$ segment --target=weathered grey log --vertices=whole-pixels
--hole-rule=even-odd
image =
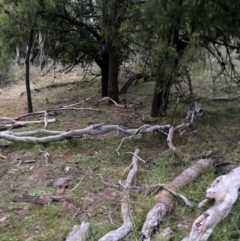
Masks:
[[[166,190],[162,190],[157,194],[156,198],[156,202],[155,206],[151,209],[147,215],[146,219],[141,231],[141,240],[145,241],[150,240],[151,235],[154,229],[156,229],[158,225],[162,222],[164,218],[171,209],[173,202],[171,194],[167,191]],[[188,184],[189,183],[198,178],[198,176],[204,172],[207,167],[213,163],[213,159],[212,158],[209,158],[205,159],[201,159],[197,161],[185,170],[178,176],[169,184],[167,185],[170,189],[175,191],[176,190],[182,188]]]
[[[87,240],[88,232],[90,225],[90,223],[84,221],[80,224],[82,225],[74,225],[73,229],[71,231],[68,236],[67,235],[66,241],[83,241]]]
[[[238,197],[238,193],[240,186],[240,167],[236,167],[233,171],[226,175],[220,176],[211,183],[206,191],[206,198],[199,205],[199,207],[203,206],[207,200],[211,199],[215,199],[215,204],[211,207],[196,219],[193,224],[189,235],[181,241],[206,241],[210,236],[213,230],[219,222],[223,220],[230,212],[234,203],[235,203]]]

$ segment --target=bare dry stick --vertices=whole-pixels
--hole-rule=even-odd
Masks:
[[[168,191],[164,190],[162,190],[157,194],[156,198],[156,202],[155,206],[151,209],[147,215],[146,219],[141,231],[141,240],[146,241],[150,240],[151,235],[154,229],[156,229],[158,225],[162,222],[164,218],[170,210],[172,206],[173,202],[171,195]],[[165,186],[165,187],[169,188],[174,191],[178,189],[180,189],[187,185],[188,183],[198,178],[198,176],[204,172],[207,167],[213,163],[213,159],[211,158],[207,158],[209,159],[201,159],[197,161],[185,170],[178,176],[169,184]]]
[[[95,111],[99,112],[100,110],[99,109],[87,108],[83,108],[69,107],[67,108],[63,107],[61,108],[56,108],[48,110],[49,111],[53,111],[68,110],[82,110]]]
[[[206,191],[206,198],[199,205],[199,207],[206,203],[206,200],[215,199],[215,204],[211,207],[196,219],[193,224],[189,235],[181,241],[206,241],[210,236],[213,230],[219,222],[223,220],[230,212],[234,203],[235,203],[238,197],[238,191],[240,187],[240,167],[238,167],[226,175],[220,176],[213,181],[209,186]]]
[[[130,214],[129,200],[128,202],[129,196],[129,189],[131,185],[132,180],[138,169],[137,164],[138,159],[135,157],[139,152],[138,148],[134,153],[135,154],[132,159],[132,163],[133,167],[130,171],[126,179],[125,183],[125,187],[122,196],[121,212],[123,221],[123,225],[117,229],[111,231],[98,240],[101,241],[117,241],[123,239],[132,229],[133,225],[130,216],[129,212]]]
[[[126,108],[125,107],[127,106],[121,105],[120,105],[115,101],[112,99],[108,97],[105,97],[98,101],[98,103],[99,103],[105,100],[109,100],[113,103],[118,107]]]
[[[63,108],[70,108],[81,104],[88,101],[94,97],[96,96],[92,96],[88,98],[87,98],[84,100],[70,105],[62,106],[58,106],[54,107],[54,109]]]

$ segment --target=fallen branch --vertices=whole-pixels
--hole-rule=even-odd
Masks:
[[[66,241],[86,241],[87,239],[89,229],[90,225],[90,223],[84,221],[80,224],[82,225],[74,225],[73,229],[71,231],[68,236],[67,235]]]
[[[133,167],[130,171],[126,179],[125,183],[125,187],[122,195],[121,212],[123,221],[123,225],[117,229],[112,231],[111,231],[101,238],[100,237],[99,241],[117,241],[122,239],[132,230],[133,224],[130,217],[129,202],[128,203],[129,195],[129,189],[131,185],[132,180],[134,176],[137,172],[137,160],[139,160],[135,157],[139,152],[138,148],[134,153],[135,154],[132,159],[132,163]]]
[[[95,111],[99,112],[100,110],[99,109],[87,108],[83,108],[69,107],[64,107],[60,108],[54,108],[47,111],[53,111],[68,110],[82,110]]]
[[[124,105],[120,105],[115,101],[112,99],[108,97],[105,97],[98,101],[98,103],[99,103],[105,100],[108,100],[114,104],[118,107],[126,108],[126,106]]]
[[[43,120],[33,121],[17,121],[13,119],[9,118],[5,118],[5,117],[0,118],[0,123],[2,122],[4,123],[0,124],[0,131],[4,131],[10,129],[18,128],[23,127],[25,127],[29,125],[35,124],[44,123],[44,127],[46,128],[49,122],[50,123],[56,122],[56,120],[55,118],[49,119],[47,119],[46,111],[45,113],[44,111],[45,115]]]
[[[206,192],[206,197],[198,206],[200,207],[204,205],[208,199],[215,199],[215,204],[211,207],[196,219],[193,224],[189,235],[181,241],[206,241],[210,236],[213,230],[219,222],[223,220],[230,212],[234,203],[235,203],[238,197],[238,191],[240,187],[240,167],[233,169],[233,171],[226,175],[220,176],[213,181],[208,188]]]
[[[170,125],[166,125],[162,126],[158,125],[153,126],[146,124],[138,128],[132,129],[128,129],[124,127],[117,125],[109,125],[98,124],[94,125],[91,125],[83,129],[78,129],[67,131],[52,131],[41,129],[33,131],[29,131],[16,133],[17,132],[6,131],[0,132],[0,139],[3,139],[14,142],[23,142],[37,144],[37,143],[42,144],[56,141],[60,141],[74,137],[81,137],[87,135],[95,135],[104,134],[112,131],[116,131],[131,135],[131,136],[123,138],[119,146],[116,151],[118,152],[119,148],[121,147],[122,143],[126,138],[130,138],[135,135],[151,133],[155,131],[165,133],[166,129],[170,129],[169,130],[167,138],[167,142],[169,147],[175,154],[179,155],[178,151],[172,143],[173,134],[175,130],[177,130],[181,127],[188,125],[186,124],[182,124],[174,128]],[[46,135],[43,137],[32,137],[37,135]]]
[[[70,105],[62,106],[57,106],[52,109],[65,108],[69,108],[74,107],[81,104],[86,102],[93,98],[95,96],[90,96],[92,97],[87,98],[84,100]]]
[[[157,194],[156,198],[156,202],[155,206],[151,209],[147,215],[146,219],[141,231],[141,240],[145,241],[150,240],[151,235],[154,229],[156,229],[158,225],[162,222],[164,218],[171,209],[173,202],[171,195],[167,190],[162,190]],[[197,161],[192,165],[185,170],[170,183],[169,184],[164,187],[166,187],[174,191],[176,191],[176,190],[184,187],[189,183],[198,178],[198,176],[204,172],[207,167],[213,163],[213,159],[211,158],[207,158],[209,159],[201,159]]]

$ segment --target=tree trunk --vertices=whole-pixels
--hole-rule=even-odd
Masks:
[[[102,82],[102,97],[107,97],[108,95],[108,85],[109,69],[109,56],[108,52],[104,52],[103,54],[102,52],[102,64],[101,68]]]
[[[159,68],[163,69],[158,74],[154,91],[152,104],[151,115],[152,117],[156,117],[161,116],[166,114],[167,107],[168,103],[169,96],[171,87],[174,80],[174,75],[167,76],[167,75],[165,72],[164,66]]]
[[[33,28],[30,30],[29,37],[27,51],[25,60],[26,72],[25,77],[26,89],[27,97],[28,107],[28,111],[29,113],[33,112],[32,102],[31,95],[30,82],[29,78],[30,62],[30,58],[33,42],[33,38],[34,32]]]
[[[18,65],[19,67],[20,65],[20,52],[19,45],[17,45],[16,48],[16,62]]]
[[[39,61],[40,71],[42,71],[44,67],[45,63],[45,56],[44,49],[45,37],[40,31],[39,34],[39,41],[38,39],[39,45]]]
[[[125,83],[122,87],[119,94],[126,94],[128,89],[136,79],[137,81],[145,76],[141,73],[136,73],[138,74],[133,74]]]
[[[119,90],[118,89],[118,80],[119,64],[119,60],[118,51],[117,51],[116,47],[111,44],[110,46],[109,44],[109,68],[108,87],[108,97],[114,100],[114,101],[119,102],[118,95]]]

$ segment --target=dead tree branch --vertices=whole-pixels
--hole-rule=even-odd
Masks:
[[[88,232],[90,225],[90,223],[84,221],[80,224],[82,225],[74,225],[73,229],[71,231],[68,236],[67,235],[66,241],[85,241],[87,240]]]
[[[164,218],[171,209],[173,202],[171,195],[168,190],[162,190],[157,194],[156,198],[156,202],[155,206],[151,209],[147,215],[146,219],[141,231],[141,240],[145,241],[150,240],[151,235],[154,229],[156,229],[159,224],[161,224]],[[170,183],[171,184],[165,185],[171,190],[175,191],[182,188],[192,181],[198,178],[198,176],[204,172],[207,167],[213,163],[213,159],[211,158],[207,158],[209,159],[201,159],[197,161],[191,166],[189,167],[185,170]]]
[[[240,167],[238,167],[226,175],[220,176],[211,183],[206,191],[206,195],[204,200],[198,204],[199,207],[203,206],[207,200],[211,199],[215,199],[215,204],[211,207],[196,219],[193,224],[189,235],[181,241],[206,241],[210,236],[213,230],[219,222],[223,220],[230,212],[234,203],[235,203],[238,197],[238,191],[240,187]]]
[[[55,118],[50,119],[46,118],[49,117],[46,115],[47,111],[46,113],[45,111],[45,115],[43,120],[31,121],[17,121],[13,119],[9,118],[5,118],[5,117],[0,118],[0,131],[3,131],[11,129],[23,127],[34,124],[44,123],[44,128],[47,128],[48,123],[52,123],[57,121],[56,120]]]
[[[132,168],[128,174],[128,175],[125,182],[125,187],[123,191],[122,195],[121,212],[123,221],[123,225],[117,229],[111,231],[101,238],[100,237],[99,241],[117,241],[122,239],[132,230],[133,224],[130,217],[130,213],[129,200],[128,202],[129,196],[129,188],[131,187],[131,183],[133,178],[137,172],[138,169],[137,164],[138,158],[137,160],[136,156],[139,152],[138,148],[134,153],[132,160]]]
[[[126,108],[126,106],[124,105],[120,105],[115,101],[112,99],[108,97],[105,97],[98,101],[98,103],[99,103],[105,100],[108,100],[117,106],[117,107]]]
[[[146,124],[138,128],[132,129],[128,129],[124,127],[117,125],[105,125],[101,124],[91,125],[87,127],[82,129],[78,129],[67,131],[48,131],[44,129],[38,129],[40,130],[22,132],[16,133],[18,132],[4,131],[0,132],[0,139],[3,139],[14,142],[23,142],[37,144],[37,143],[42,144],[56,141],[60,141],[74,137],[82,137],[86,135],[95,135],[104,134],[113,131],[117,131],[125,134],[129,134],[130,137],[135,135],[151,133],[155,131],[165,133],[166,129],[170,130],[167,135],[167,142],[169,147],[175,154],[179,155],[179,154],[175,146],[173,145],[172,140],[174,131],[184,128],[188,128],[189,125],[184,123],[174,128],[173,126],[169,125],[164,125],[162,126],[158,125],[152,126]],[[35,137],[38,135],[46,135],[42,137]],[[116,151],[118,152],[120,147],[118,147]],[[119,144],[121,145],[123,141]]]

